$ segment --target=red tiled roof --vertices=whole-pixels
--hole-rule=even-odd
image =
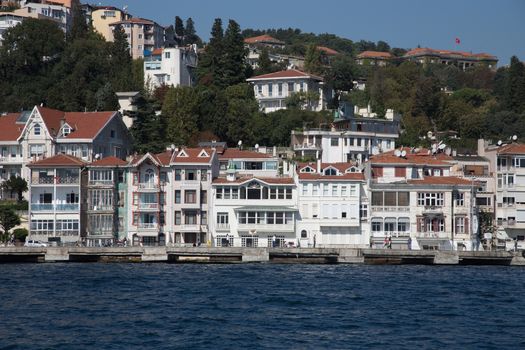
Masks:
[[[467,52],[461,51],[443,50],[428,48],[416,48],[407,52],[404,57],[422,56],[431,55],[452,56],[465,58],[478,59],[486,59],[497,60],[497,57],[486,53],[481,53],[475,54]]]
[[[174,153],[171,159],[171,163],[201,163],[201,164],[205,163],[209,163],[212,158],[215,151],[210,148],[184,148]],[[179,156],[182,150],[187,154],[187,157]],[[204,156],[199,157],[203,150],[208,154],[208,156]]]
[[[115,111],[97,112],[64,112],[57,110],[39,106],[37,108],[47,128],[54,138],[60,129],[61,125],[61,120],[64,119],[65,121],[73,130],[66,138],[71,139],[90,139],[95,137],[115,113]]]
[[[152,51],[152,55],[157,55],[155,56],[162,55],[163,51],[163,48],[157,48]]]
[[[134,24],[140,24],[153,25],[156,23],[150,20],[137,17],[132,17],[132,18],[125,20],[120,21],[109,24],[111,26],[121,24],[129,24],[127,23]]]
[[[392,58],[392,56],[389,52],[369,51],[364,51],[357,55],[357,58],[371,58],[388,59]]]
[[[16,141],[20,135],[24,127],[24,124],[16,124],[16,120],[21,115],[18,113],[11,113],[0,117],[0,141]]]
[[[52,157],[47,158],[37,161],[29,163],[28,166],[41,167],[64,166],[82,167],[87,163],[80,159],[70,155],[63,154],[59,154]]]
[[[172,155],[172,151],[165,151],[165,152],[154,154],[154,156],[158,161],[161,165],[165,166],[169,166]]]
[[[270,36],[270,35],[265,34],[263,35],[257,36],[243,39],[245,40],[243,41],[248,44],[261,43],[266,43],[284,45],[284,42],[281,41]]]
[[[275,158],[270,155],[265,153],[256,152],[254,151],[240,150],[236,148],[229,148],[224,150],[224,151],[219,157],[220,160],[233,159],[260,159],[265,158],[263,159],[273,158]]]
[[[271,184],[281,185],[290,184],[294,184],[293,178],[287,177],[259,177],[247,176],[243,176],[235,179],[235,181],[229,181],[224,177],[219,177],[213,180],[213,184],[241,184],[253,180],[259,180],[266,183]]]
[[[320,52],[321,51],[327,55],[331,55],[331,56],[340,54],[339,53],[339,52],[333,49],[323,46],[317,46],[317,48]]]
[[[323,78],[307,73],[294,69],[285,70],[267,74],[252,77],[246,80],[251,81],[263,79],[271,79],[292,78],[309,78],[321,81],[323,80]]]
[[[525,144],[520,144],[512,143],[514,144],[510,144],[502,146],[497,150],[497,154],[503,155],[520,154],[525,154]]]
[[[372,164],[413,164],[434,166],[439,165],[446,166],[450,166],[452,165],[446,161],[452,161],[453,158],[443,153],[439,153],[435,155],[428,154],[428,149],[421,148],[418,153],[414,153],[410,148],[404,147],[406,148],[399,148],[400,151],[405,150],[407,155],[404,157],[398,157],[393,153],[396,151],[391,151],[372,156],[369,161]]]
[[[407,180],[407,184],[420,185],[473,185],[473,182],[470,180],[458,177],[446,176],[448,177],[438,176],[428,176],[421,179]]]
[[[97,160],[89,164],[89,166],[112,167],[121,166],[125,166],[129,163],[128,162],[113,156],[110,156]]]

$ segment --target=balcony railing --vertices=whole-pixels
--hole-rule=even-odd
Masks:
[[[138,189],[147,190],[158,190],[160,187],[160,185],[156,183],[138,183],[137,185]]]
[[[143,210],[156,210],[159,208],[159,204],[157,203],[141,203],[137,204],[138,209]]]
[[[112,186],[114,185],[114,181],[110,180],[90,180],[89,183],[90,186]]]
[[[60,211],[64,212],[69,211],[79,211],[79,207],[80,208],[78,203],[59,204],[45,203],[31,203],[31,211],[37,212],[40,211]]]
[[[56,183],[59,184],[78,184],[79,182],[79,177],[77,176],[69,176],[63,177],[57,176],[57,180]]]
[[[450,232],[417,232],[416,235],[419,238],[432,238],[447,239],[451,239],[451,235],[452,236]]]
[[[229,224],[221,223],[217,223],[216,225],[216,229],[221,231],[223,230],[228,231],[230,230],[230,226]]]
[[[90,206],[88,210],[93,211],[111,211],[115,208],[111,205],[96,205],[94,206]]]
[[[18,163],[23,162],[23,158],[21,157],[0,157],[0,163]]]
[[[394,238],[403,237],[408,237],[410,236],[410,232],[406,231],[400,231],[396,232],[390,231],[386,231],[384,232],[372,232],[372,237],[376,238],[381,237],[379,238],[388,237],[396,237]]]
[[[157,229],[158,227],[158,223],[140,223],[140,221],[137,225],[138,228],[141,229]]]
[[[31,182],[33,184],[54,184],[54,177],[52,176],[41,176],[37,178],[33,178]]]
[[[410,207],[408,206],[372,206],[371,209],[372,212],[408,212],[410,211]]]
[[[317,150],[321,149],[321,145],[315,144],[296,144],[293,146],[294,150]]]

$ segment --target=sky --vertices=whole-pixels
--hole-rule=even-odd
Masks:
[[[353,40],[386,41],[391,47],[412,48],[419,46],[440,49],[458,50],[476,53],[486,52],[498,56],[500,66],[508,64],[511,56],[515,55],[525,62],[525,0],[441,0],[437,1],[409,0],[263,0],[256,1],[237,0],[107,0],[99,4],[121,7],[125,6],[133,16],[147,18],[166,26],[172,24],[176,15],[184,19],[190,17],[194,20],[198,35],[205,40],[209,40],[209,34],[214,18],[221,17],[226,26],[228,19],[233,19],[239,23],[242,28],[264,29],[271,28],[300,28],[303,32],[330,33]],[[459,38],[461,43],[457,46],[454,38]]]

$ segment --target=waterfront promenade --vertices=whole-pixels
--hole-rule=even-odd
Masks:
[[[39,248],[17,247],[0,247],[0,263],[23,262],[139,262],[194,263],[306,263],[329,264],[402,264],[450,265],[508,265],[525,266],[525,258],[523,252],[487,251],[449,251],[427,250],[402,250],[347,248],[273,248],[205,247],[140,247],[45,247]]]

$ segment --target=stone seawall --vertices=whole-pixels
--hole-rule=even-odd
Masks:
[[[39,248],[17,247],[0,247],[0,263],[23,262],[153,262],[176,263],[308,263],[349,264],[416,264],[439,265],[506,265],[525,266],[525,258],[523,252],[516,253],[499,251],[493,252],[480,251],[474,252],[411,250],[370,249],[350,248],[248,248],[230,247],[226,248],[192,247],[110,247],[106,248],[78,247],[49,247]]]

